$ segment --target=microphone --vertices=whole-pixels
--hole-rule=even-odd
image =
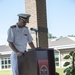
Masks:
[[[34,28],[30,28],[30,30],[37,32],[38,30]]]

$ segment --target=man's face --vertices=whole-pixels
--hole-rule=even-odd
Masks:
[[[22,27],[23,26],[27,24],[25,23],[29,23],[29,18],[20,18],[19,21]]]
[[[21,18],[21,19],[23,22],[24,23],[29,23],[29,18]]]

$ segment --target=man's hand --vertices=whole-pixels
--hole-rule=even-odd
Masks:
[[[23,57],[24,55],[25,54],[21,52],[17,52],[17,54],[19,57]]]

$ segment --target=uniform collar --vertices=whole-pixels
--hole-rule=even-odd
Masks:
[[[16,30],[19,31],[20,31],[19,26],[18,28],[18,24],[16,24]],[[25,31],[25,28],[27,27],[23,27],[22,33],[26,32]]]
[[[19,30],[18,23],[16,25],[16,29]],[[23,26],[23,28],[24,28],[24,27]]]

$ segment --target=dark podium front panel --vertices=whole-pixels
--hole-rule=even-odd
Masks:
[[[31,49],[27,52],[24,53],[24,57],[20,57],[19,56],[18,61],[19,69],[18,67],[19,71],[19,75],[55,75],[55,65],[54,54],[54,50],[52,49],[43,49],[38,48],[34,49]]]

